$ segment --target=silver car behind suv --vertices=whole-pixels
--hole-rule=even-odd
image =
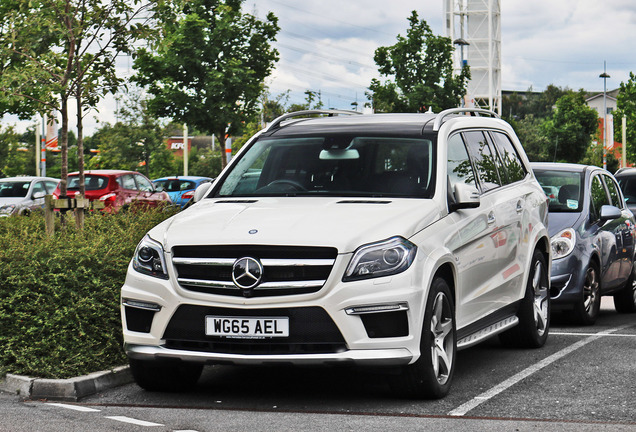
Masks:
[[[176,389],[196,382],[204,364],[354,364],[384,366],[398,371],[390,380],[403,396],[439,398],[449,393],[458,351],[498,334],[504,343],[528,347],[541,347],[549,335],[549,299],[550,243],[547,228],[547,200],[510,125],[486,110],[454,109],[435,114],[372,114],[312,111],[284,115],[250,139],[212,185],[205,185],[195,191],[196,204],[152,229],[137,247],[121,291],[125,348],[136,383],[148,390]]]
[[[12,215],[27,215],[36,210],[44,208],[44,197],[48,194],[52,194],[60,180],[47,177],[24,176],[13,177],[0,179],[0,217],[4,217]]]

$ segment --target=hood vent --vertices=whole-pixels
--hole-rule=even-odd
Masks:
[[[220,200],[215,202],[216,204],[221,203],[232,203],[245,204],[249,204],[258,202],[258,200],[251,200],[245,199],[243,200]]]

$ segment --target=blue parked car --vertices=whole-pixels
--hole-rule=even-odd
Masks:
[[[632,212],[627,208],[620,188],[612,174],[598,167],[563,163],[532,163],[532,168],[537,179],[543,188],[554,192],[555,198],[549,197],[549,210],[548,225],[552,248],[551,285],[552,310],[567,310],[578,324],[593,325],[599,313],[601,295],[613,295],[616,310],[621,313],[636,312],[636,301],[634,279],[634,263],[636,224]]]
[[[166,191],[174,204],[178,205],[182,208],[190,201],[194,194],[194,190],[201,184],[213,181],[214,178],[197,176],[175,176],[171,177],[163,177],[152,181],[157,191]]]

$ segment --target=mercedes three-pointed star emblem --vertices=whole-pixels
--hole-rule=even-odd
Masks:
[[[263,267],[259,260],[251,257],[244,257],[236,260],[233,265],[232,272],[232,279],[235,285],[239,288],[246,290],[254,288],[261,282],[263,275]]]

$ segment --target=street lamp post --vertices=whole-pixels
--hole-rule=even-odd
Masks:
[[[460,60],[461,58],[460,67],[460,71],[466,65],[466,61],[464,58],[464,46],[466,46],[471,45],[466,40],[462,38],[458,38],[453,41],[453,44],[459,46],[460,48]],[[465,95],[463,95],[461,101],[461,108],[465,107]]]
[[[607,115],[606,92],[606,82],[607,78],[610,78],[610,75],[606,73],[606,63],[604,60],[604,72],[598,76],[603,79],[604,83],[603,98],[603,169],[607,169]]]

